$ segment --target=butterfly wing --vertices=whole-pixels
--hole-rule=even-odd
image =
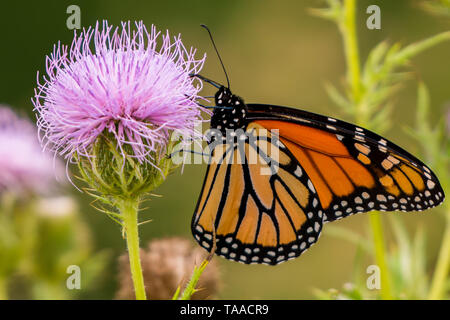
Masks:
[[[192,233],[201,246],[210,251],[213,246],[214,234],[216,239],[216,253],[228,259],[246,263],[261,263],[274,265],[298,256],[316,242],[321,232],[323,215],[317,196],[311,181],[294,156],[285,145],[257,124],[250,124],[242,135],[237,134],[236,139],[239,143],[223,141],[214,146],[202,189],[192,221]],[[277,152],[276,157],[271,152]]]
[[[436,176],[426,165],[406,151],[393,143],[374,133],[346,122],[304,111],[285,107],[255,104],[248,104],[248,121],[255,123],[269,130],[275,129],[279,130],[280,139],[305,170],[312,181],[325,214],[324,221],[332,221],[356,213],[374,210],[389,211],[397,210],[406,211],[419,211],[436,206],[444,200],[444,193]]]

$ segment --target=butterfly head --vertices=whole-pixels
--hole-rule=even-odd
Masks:
[[[245,127],[245,120],[247,113],[247,107],[244,102],[242,98],[231,93],[230,89],[222,85],[215,95],[215,101],[216,107],[214,110],[213,115],[211,119],[211,127],[219,129],[223,132],[227,129],[235,130],[236,129]]]

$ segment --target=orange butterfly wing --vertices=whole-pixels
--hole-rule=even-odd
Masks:
[[[335,220],[356,213],[374,210],[389,211],[399,210],[404,211],[419,211],[433,207],[442,202],[444,198],[444,194],[437,178],[428,167],[404,150],[387,140],[369,131],[338,120],[300,111],[298,117],[292,117],[292,109],[284,108],[276,108],[280,110],[287,109],[291,111],[289,116],[278,115],[276,120],[264,114],[255,113],[254,122],[270,130],[275,129],[279,131],[280,139],[292,153],[311,179],[319,197],[321,205],[325,212],[324,222]]]
[[[192,230],[195,238],[201,246],[210,251],[216,236],[216,253],[228,259],[246,263],[261,263],[274,265],[298,256],[316,242],[321,232],[323,215],[313,184],[288,148],[257,124],[250,124],[244,136],[254,137],[254,139],[247,139],[241,148],[225,143],[217,145],[213,148],[201,194],[192,221]],[[271,153],[274,149],[277,153],[276,160]]]

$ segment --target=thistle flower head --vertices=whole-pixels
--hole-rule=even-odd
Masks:
[[[46,75],[42,84],[38,83],[33,102],[37,113],[37,121],[44,148],[48,148],[70,160],[74,160],[78,164],[83,180],[88,183],[93,191],[109,197],[138,197],[159,185],[174,166],[166,155],[178,141],[171,141],[170,137],[173,132],[184,142],[201,137],[201,131],[194,129],[202,117],[203,108],[196,103],[202,85],[190,75],[201,71],[205,57],[197,60],[195,49],[186,49],[179,36],[173,38],[167,33],[161,35],[154,26],[148,31],[142,22],[136,22],[134,29],[129,21],[115,28],[104,22],[75,35],[70,48],[58,43],[46,62]]]
[[[89,156],[95,141],[104,133],[110,134],[121,154],[137,158],[141,163],[154,161],[155,153],[159,153],[168,141],[170,132],[174,129],[183,136],[191,137],[201,135],[193,129],[197,121],[201,119],[202,108],[195,102],[201,89],[201,83],[196,84],[190,74],[199,72],[205,60],[195,58],[196,49],[186,49],[179,36],[172,39],[168,33],[162,34],[153,26],[148,31],[142,22],[136,22],[134,30],[129,22],[115,28],[104,22],[75,35],[70,48],[59,43],[55,46],[52,54],[47,57],[45,82],[38,84],[33,102],[38,115],[38,126],[43,135],[43,142],[46,146],[70,159],[74,154]],[[124,150],[125,145],[130,147],[130,153]]]
[[[141,260],[146,288],[148,288],[151,299],[171,299],[180,284],[182,291],[191,275],[195,265],[199,266],[207,254],[204,250],[199,247],[195,246],[187,239],[175,237],[152,240],[148,246],[147,250],[141,250]],[[207,267],[201,277],[198,286],[200,290],[193,294],[192,299],[197,300],[214,297],[217,293],[219,285],[219,276],[218,265],[213,259]],[[134,299],[134,291],[129,268],[128,256],[125,254],[120,257],[119,262],[119,290],[116,295],[116,299]]]
[[[38,193],[45,193],[55,181],[54,162],[51,156],[42,152],[34,127],[30,121],[18,117],[12,110],[5,106],[0,106],[0,192],[8,191],[20,194],[25,192]]]

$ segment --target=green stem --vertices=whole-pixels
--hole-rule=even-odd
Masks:
[[[356,0],[345,0],[343,10],[343,15],[340,21],[339,26],[343,38],[346,61],[348,70],[347,73],[347,80],[350,86],[352,94],[352,101],[355,108],[355,120],[358,125],[363,126],[367,126],[364,106],[361,102],[362,90],[359,52],[356,29]],[[384,299],[391,299],[390,282],[390,273],[387,265],[383,232],[381,217],[379,213],[373,213],[369,215],[370,226],[373,236],[375,251],[375,260],[380,269],[382,286],[381,291],[381,297]]]
[[[118,204],[119,209],[123,217],[123,226],[125,233],[128,249],[131,273],[137,300],[146,300],[146,294],[140,259],[139,237],[138,232],[138,205],[139,201],[136,199],[130,199],[126,200],[121,200]]]
[[[380,268],[381,286],[380,294],[382,299],[387,300],[392,299],[390,284],[390,274],[388,266],[386,260],[385,247],[383,231],[381,216],[379,212],[374,212],[369,215],[370,224],[373,237],[374,246],[375,252],[375,260],[379,268]]]
[[[407,62],[411,58],[428,49],[440,43],[450,40],[450,31],[447,31],[428,38],[411,44],[401,50],[398,54],[394,56],[395,61],[391,61],[396,64],[401,64]]]
[[[360,99],[361,88],[360,73],[360,66],[358,45],[355,22],[356,18],[356,0],[345,0],[343,16],[339,24],[339,27],[343,38],[346,61],[348,70],[347,73],[347,80],[351,87],[354,102],[358,103]]]
[[[429,294],[428,299],[435,300],[442,299],[445,293],[447,282],[447,276],[449,272],[450,264],[450,212],[447,212],[447,220],[445,233],[443,239],[438,258],[435,271],[433,277],[431,287]]]
[[[210,260],[206,259],[205,259],[199,267],[194,267],[194,270],[191,278],[182,294],[180,298],[180,300],[189,300],[192,296],[197,290],[196,287],[201,275],[207,266]],[[177,293],[173,298],[177,298]]]

